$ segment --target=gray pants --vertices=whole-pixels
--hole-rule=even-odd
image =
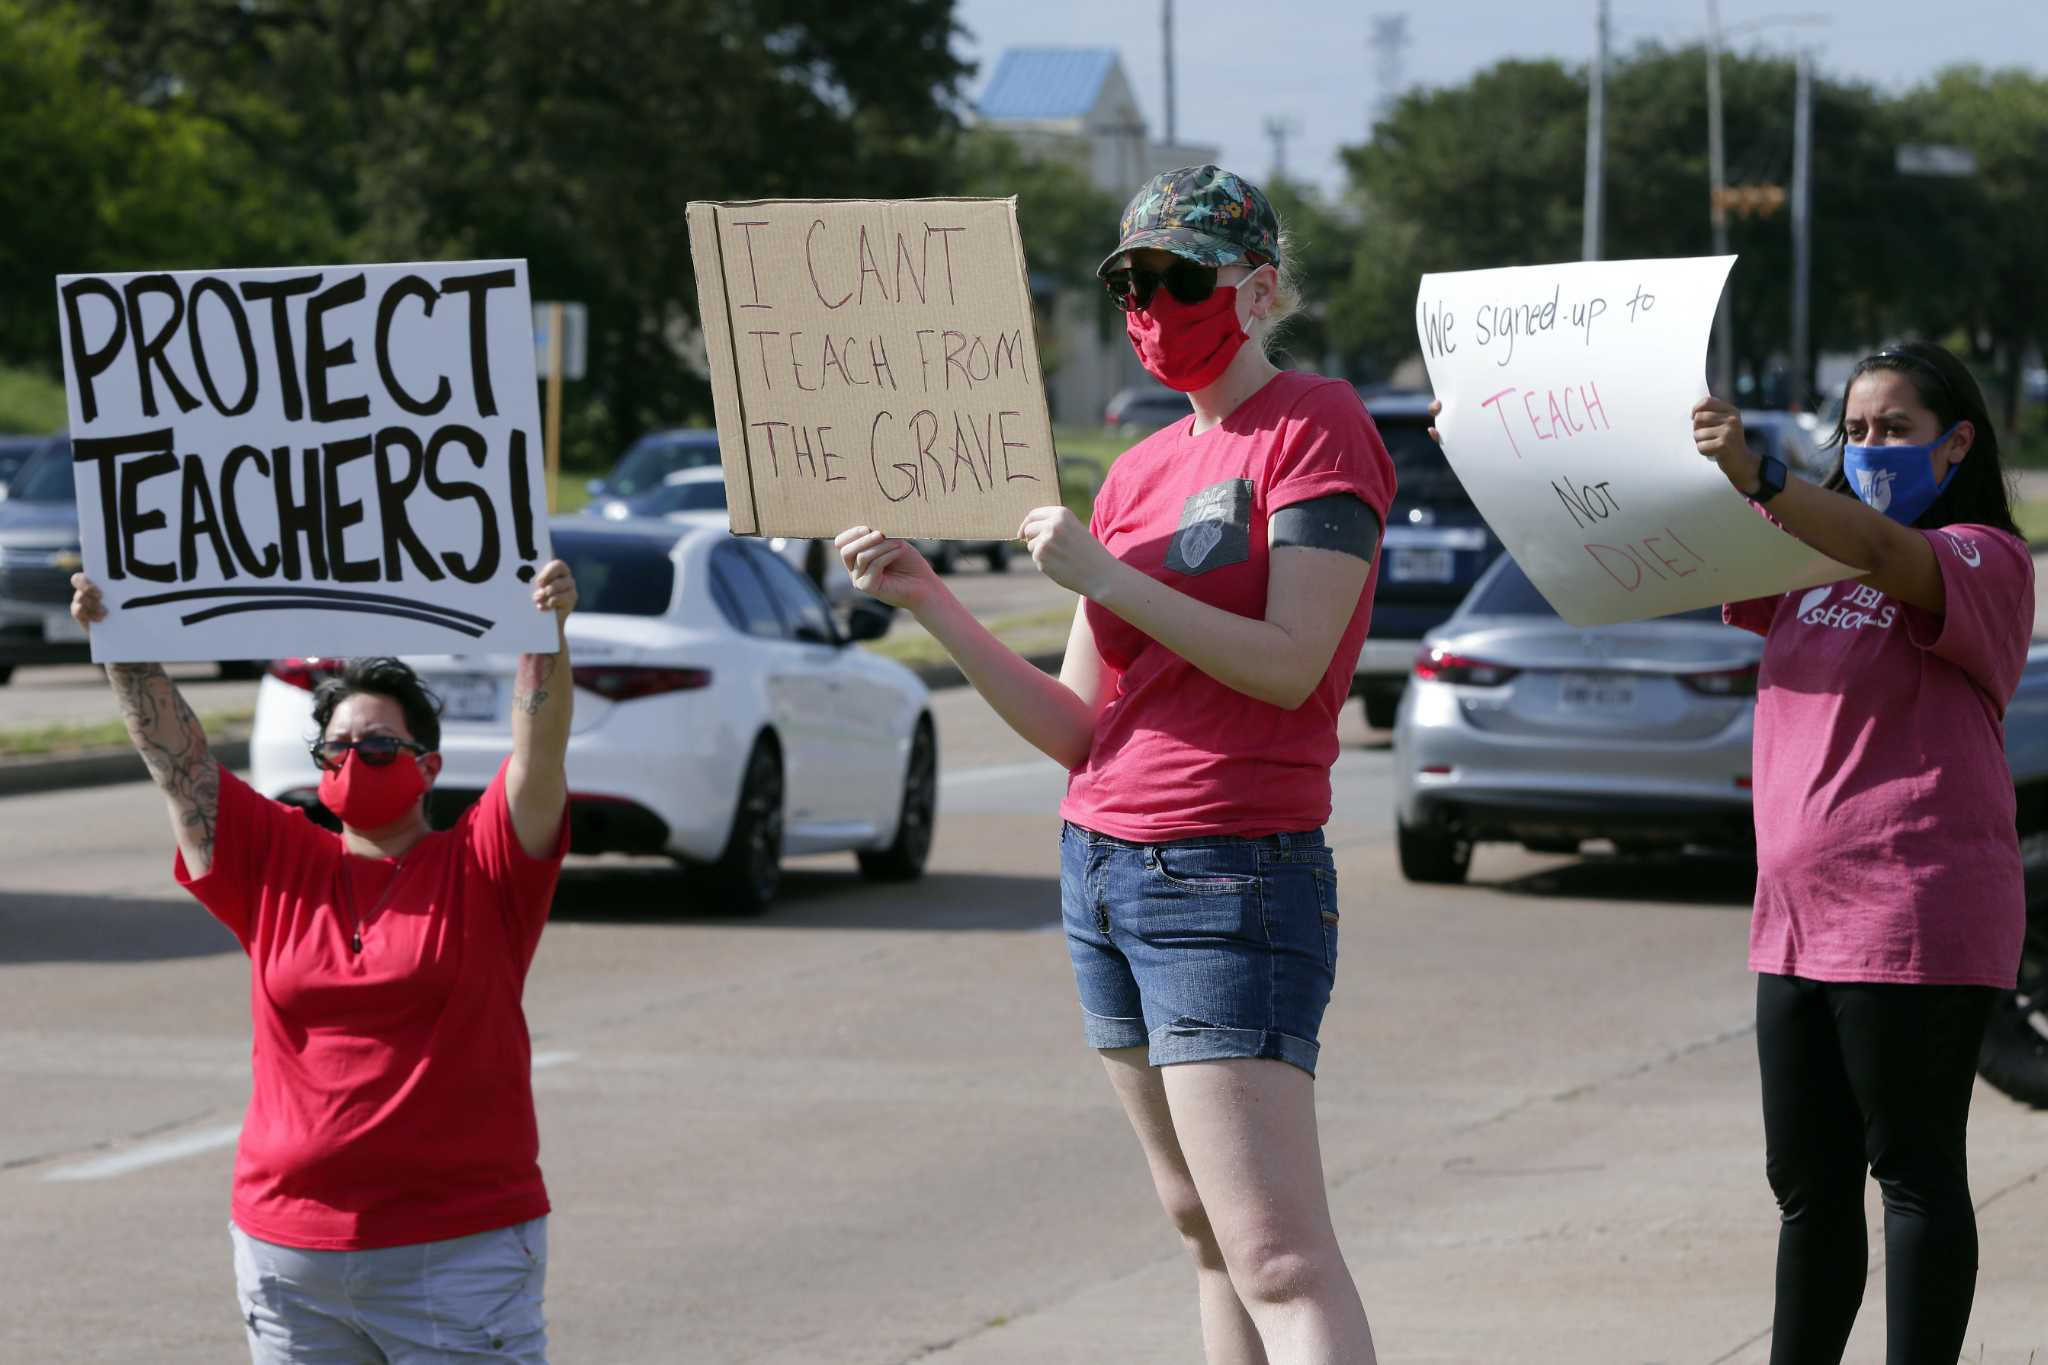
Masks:
[[[547,1365],[543,1300],[546,1263],[546,1218],[468,1237],[359,1252],[301,1250],[257,1240],[231,1225],[238,1296],[254,1365],[313,1362],[317,1365],[438,1365],[442,1362],[489,1361]]]

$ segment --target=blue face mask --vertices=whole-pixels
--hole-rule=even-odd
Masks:
[[[1867,505],[1903,525],[1913,525],[1945,491],[1961,465],[1954,462],[1938,485],[1932,475],[1932,454],[1956,432],[1958,422],[1933,443],[1914,445],[1897,444],[1877,446],[1844,445],[1843,466],[1852,490]]]

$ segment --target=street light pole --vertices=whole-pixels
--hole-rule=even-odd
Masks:
[[[1728,255],[1728,241],[1721,81],[1719,56],[1722,39],[1718,0],[1706,0],[1709,26],[1706,57],[1709,136],[1710,210],[1714,256]],[[1733,396],[1733,366],[1730,289],[1726,285],[1715,318],[1713,388],[1724,399]]]
[[[1173,30],[1173,0],[1162,0],[1162,46],[1164,66],[1164,142],[1171,147],[1177,140],[1175,93],[1175,72]]]
[[[1605,105],[1604,87],[1608,55],[1609,19],[1609,0],[1597,0],[1596,51],[1590,74],[1586,171],[1583,207],[1582,259],[1590,261],[1602,259],[1604,220],[1604,157]]]
[[[1791,310],[1791,406],[1804,409],[1809,396],[1810,352],[1809,320],[1811,255],[1812,97],[1810,52],[1802,49],[1797,55],[1791,203],[1791,222],[1793,237],[1793,276]]]

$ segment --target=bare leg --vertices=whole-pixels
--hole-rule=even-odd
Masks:
[[[1195,1262],[1205,1356],[1208,1365],[1268,1365],[1257,1329],[1234,1288],[1222,1254],[1180,1150],[1160,1071],[1149,1065],[1145,1047],[1101,1050],[1104,1065],[1143,1149],[1160,1200]]]
[[[1324,1184],[1315,1117],[1313,1078],[1291,1064],[1267,1059],[1229,1059],[1171,1065],[1161,1069],[1175,1136],[1238,1296],[1256,1324],[1272,1365],[1371,1365],[1375,1358],[1365,1312],[1335,1237]]]

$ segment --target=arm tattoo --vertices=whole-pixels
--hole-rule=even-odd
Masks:
[[[170,801],[175,819],[189,845],[210,860],[215,842],[219,797],[219,765],[212,756],[199,720],[161,667],[155,664],[114,664],[107,671],[133,742],[156,784]]]
[[[513,708],[531,717],[538,715],[551,695],[546,686],[551,681],[558,662],[558,655],[529,654],[522,656],[513,697]]]

